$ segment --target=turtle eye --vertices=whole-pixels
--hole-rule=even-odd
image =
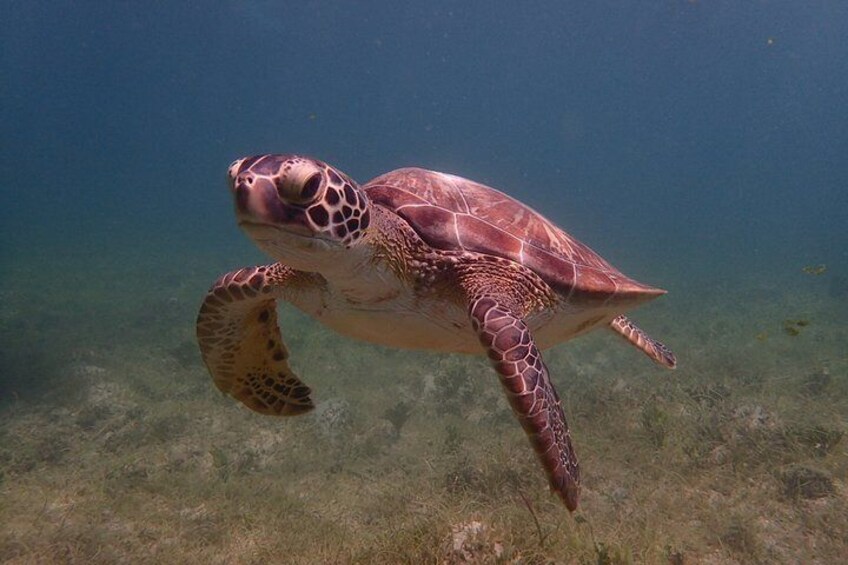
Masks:
[[[323,184],[323,178],[321,172],[314,172],[308,176],[303,174],[296,174],[301,171],[293,171],[289,174],[284,176],[277,180],[276,187],[279,197],[283,200],[290,203],[301,205],[307,204],[316,200],[321,190]]]
[[[310,201],[314,199],[318,192],[321,186],[322,177],[320,173],[315,173],[309,177],[303,185],[301,192],[301,198],[305,201]]]

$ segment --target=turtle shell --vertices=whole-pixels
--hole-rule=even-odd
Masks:
[[[381,175],[363,186],[371,201],[392,211],[405,220],[425,242],[436,249],[475,252],[510,259],[534,271],[552,288],[569,299],[591,298],[606,300],[615,297],[625,300],[644,300],[666,292],[637,282],[625,276],[592,250],[531,208],[495,189],[457,176],[416,168],[404,168]]]

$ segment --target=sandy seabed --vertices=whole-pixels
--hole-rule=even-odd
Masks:
[[[0,362],[0,561],[11,563],[465,563],[833,563],[848,553],[848,358],[848,299],[831,276],[787,275],[788,282],[741,280],[676,298],[670,295],[632,315],[642,327],[674,349],[681,363],[677,372],[663,371],[611,334],[596,333],[545,353],[568,414],[584,476],[580,509],[571,515],[550,492],[526,438],[510,413],[495,376],[483,358],[424,354],[378,348],[340,338],[285,307],[280,316],[294,368],[312,388],[318,408],[308,415],[283,420],[258,416],[218,393],[202,365],[193,338],[193,321],[202,293],[218,272],[201,258],[152,271],[135,265],[94,264],[82,269],[69,262],[60,279],[35,284],[42,265],[22,261],[10,266],[0,288],[0,328],[4,349]]]

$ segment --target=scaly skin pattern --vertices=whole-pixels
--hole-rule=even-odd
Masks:
[[[620,315],[610,322],[610,328],[619,335],[636,347],[642,350],[647,356],[660,365],[672,369],[676,368],[676,358],[673,352],[663,344],[649,336],[624,315]]]
[[[578,462],[572,444],[569,430],[559,397],[550,380],[548,371],[525,323],[514,313],[492,296],[482,296],[471,301],[469,312],[473,327],[499,376],[508,400],[516,416],[526,433],[548,477],[551,489],[558,494],[570,511],[575,511],[578,503],[580,476]]]

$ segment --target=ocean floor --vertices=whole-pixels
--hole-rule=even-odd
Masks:
[[[257,415],[216,391],[201,362],[194,339],[194,317],[204,290],[223,271],[249,263],[201,256],[172,265],[68,257],[51,261],[51,277],[45,279],[43,261],[17,261],[4,267],[0,299],[0,532],[0,561],[7,563],[488,563],[834,563],[848,553],[848,298],[833,274],[788,273],[785,281],[746,279],[671,294],[632,315],[642,327],[674,349],[681,364],[675,372],[662,370],[611,334],[597,333],[548,351],[545,356],[566,408],[584,474],[581,507],[572,515],[547,489],[545,478],[485,359],[389,350],[343,339],[285,307],[280,316],[294,368],[311,388],[318,408],[306,416],[278,420]]]

